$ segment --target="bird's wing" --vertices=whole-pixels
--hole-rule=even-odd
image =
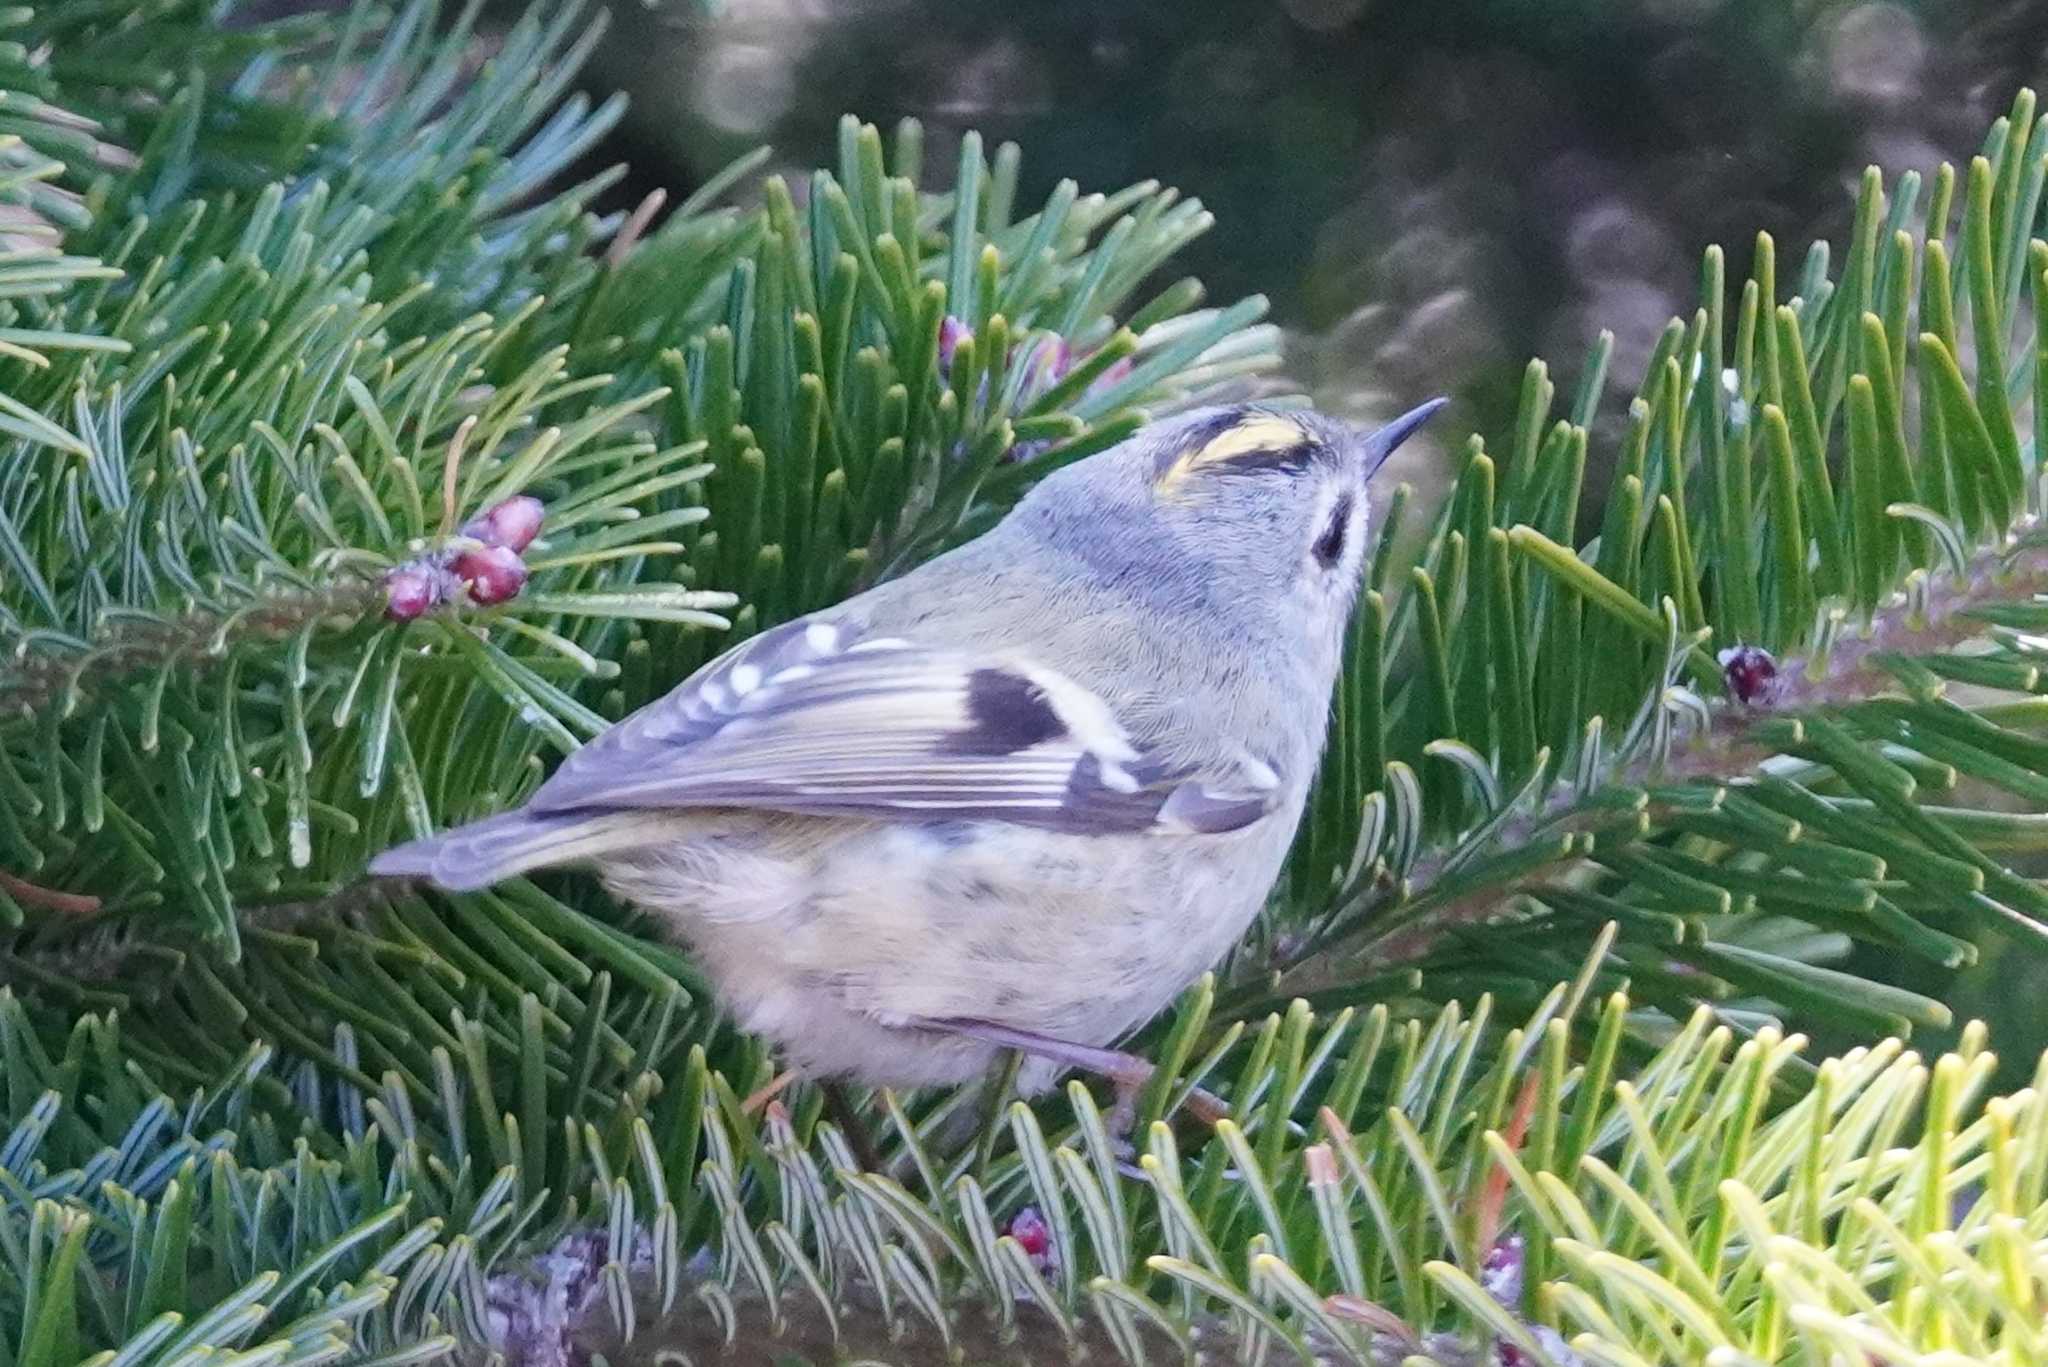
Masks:
[[[1175,770],[1137,745],[1102,698],[1020,653],[988,653],[927,647],[903,639],[863,636],[843,620],[809,619],[769,631],[715,661],[664,698],[633,714],[573,756],[535,793],[526,810],[535,814],[720,806],[817,815],[998,820],[1077,833],[1143,832],[1214,833],[1242,828],[1263,816],[1279,801],[1280,777],[1254,757],[1197,771]]]

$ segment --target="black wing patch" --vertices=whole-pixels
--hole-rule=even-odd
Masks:
[[[941,741],[949,753],[964,755],[1007,755],[1061,738],[1067,728],[1039,683],[1017,673],[993,667],[976,668],[968,677],[967,702],[968,727]]]

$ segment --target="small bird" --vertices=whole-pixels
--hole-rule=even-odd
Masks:
[[[612,894],[647,910],[689,948],[740,1025],[774,1043],[793,1075],[901,1087],[966,1082],[1013,1050],[1028,1056],[1017,1086],[1030,1095],[1073,1067],[1108,1077],[1125,1116],[1151,1065],[1114,1047],[1224,956],[1263,906],[1290,846],[1322,748],[1344,632],[1367,554],[1368,478],[1444,401],[1434,399],[1370,434],[1316,413],[1243,405],[1197,409],[1151,425],[1118,446],[1049,474],[990,532],[898,578],[739,644],[569,757],[521,808],[384,852],[370,871],[467,891],[546,866],[591,865]]]

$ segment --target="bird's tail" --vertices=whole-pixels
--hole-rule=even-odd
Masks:
[[[438,835],[396,846],[373,858],[368,871],[376,877],[422,877],[451,892],[476,890],[533,870],[579,862],[605,853],[645,843],[649,835],[650,814],[576,812],[537,814],[516,810],[493,816]]]

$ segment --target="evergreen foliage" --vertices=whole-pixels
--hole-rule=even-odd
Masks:
[[[563,754],[742,634],[821,605],[984,528],[1038,475],[1275,364],[1260,300],[1205,310],[1196,284],[1148,285],[1208,217],[1157,185],[1016,205],[1017,151],[965,139],[949,192],[924,191],[919,131],[843,125],[836,166],[793,188],[741,161],[668,214],[596,215],[593,184],[557,183],[618,113],[563,93],[595,30],[576,6],[547,6],[489,40],[434,7],[228,24],[198,0],[85,0],[0,15],[0,1367],[419,1362],[465,1346],[542,1347],[518,1286],[537,1250],[572,1247],[616,1331],[649,1326],[699,1358],[743,1331],[787,1354],[1056,1356],[1083,1338],[1129,1360],[1312,1353],[1356,1361],[2038,1362],[2048,1290],[2048,1082],[1985,1100],[1994,1061],[1978,1031],[1930,1066],[1901,1040],[1949,1015],[1940,1001],[1839,966],[1852,943],[1954,967],[1994,938],[2038,960],[2048,901],[2027,860],[2047,848],[2048,712],[2043,711],[2048,248],[2038,237],[2048,133],[2025,92],[1961,173],[1865,180],[1839,270],[1821,244],[1782,289],[1767,237],[1739,289],[1709,251],[1698,312],[1669,326],[1636,396],[1597,528],[1578,525],[1605,343],[1563,411],[1539,362],[1498,458],[1475,436],[1451,499],[1412,528],[1401,490],[1384,513],[1322,777],[1287,878],[1251,943],[1145,1039],[1162,1066],[1124,1166],[1084,1086],[1032,1108],[990,1090],[859,1100],[878,1172],[809,1087],[758,1115],[740,1105],[773,1065],[720,1020],[680,954],[572,877],[452,898],[366,885],[360,869],[385,844],[513,803]],[[539,498],[543,524],[504,594],[445,578],[511,497]],[[1198,1082],[1234,1106],[1214,1134],[1169,1123]],[[1861,1031],[1869,1047],[1805,1063],[1802,1023]]]

